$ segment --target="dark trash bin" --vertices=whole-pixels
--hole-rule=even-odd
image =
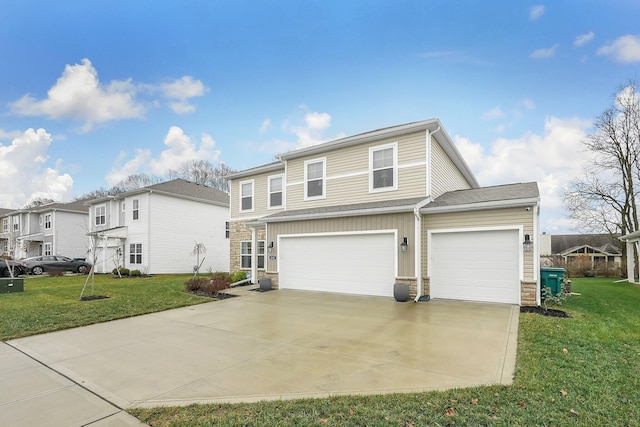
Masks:
[[[272,285],[271,278],[263,278],[259,279],[259,287],[261,291],[267,291],[272,289]]]
[[[563,292],[563,287],[564,279],[566,272],[565,268],[542,267],[540,270],[541,290],[546,287],[549,287],[553,296]]]

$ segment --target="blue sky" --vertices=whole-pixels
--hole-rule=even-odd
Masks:
[[[580,174],[585,156],[579,144],[591,130],[593,119],[612,103],[614,94],[640,71],[640,1],[477,2],[444,0],[422,1],[56,1],[0,1],[0,207],[19,208],[34,196],[64,201],[100,187],[108,188],[131,173],[163,174],[196,157],[242,169],[270,162],[276,154],[299,147],[385,127],[438,116],[483,185],[538,181],[542,195],[541,229],[551,233],[572,232],[572,225],[563,212],[560,194],[570,179]]]

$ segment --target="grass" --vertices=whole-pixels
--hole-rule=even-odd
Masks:
[[[437,392],[367,396],[344,396],[328,398],[262,402],[247,404],[214,404],[129,410],[138,418],[152,426],[324,426],[417,426],[421,425],[450,426],[514,425],[541,426],[569,425],[574,426],[629,426],[640,425],[640,353],[640,287],[607,279],[575,279],[572,291],[582,294],[568,299],[562,308],[573,316],[569,319],[549,318],[533,314],[521,314],[515,380],[511,386],[488,386]]]
[[[0,295],[0,341],[123,318],[211,301],[211,299],[195,296],[184,292],[185,283],[192,275],[161,275],[145,278],[130,278],[118,279],[108,275],[96,275],[93,295],[107,295],[110,298],[88,301],[79,301],[79,296],[87,276],[80,275],[57,277],[26,277],[24,281],[24,292]],[[84,296],[92,295],[90,284]]]

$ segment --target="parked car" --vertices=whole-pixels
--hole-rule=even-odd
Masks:
[[[86,262],[84,258],[71,258],[63,256],[57,256],[45,255],[43,256],[32,257],[21,260],[26,266],[28,271],[32,274],[37,275],[41,274],[46,271],[68,271],[82,273],[88,272],[91,268],[91,264]]]
[[[10,277],[11,275],[10,269],[13,269],[13,276],[16,276],[28,273],[28,267],[23,262],[19,261],[12,260],[6,259],[0,259],[0,273],[2,277]]]

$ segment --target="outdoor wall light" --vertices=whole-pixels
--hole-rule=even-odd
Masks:
[[[407,237],[403,237],[403,240],[400,246],[402,252],[406,252],[408,247],[408,239]]]
[[[271,241],[268,246],[268,251],[271,252],[272,252],[272,251],[274,247],[274,243],[275,242]]]
[[[523,249],[525,252],[529,252],[532,251],[533,247],[533,242],[530,238],[530,235],[525,233],[523,245]]]

